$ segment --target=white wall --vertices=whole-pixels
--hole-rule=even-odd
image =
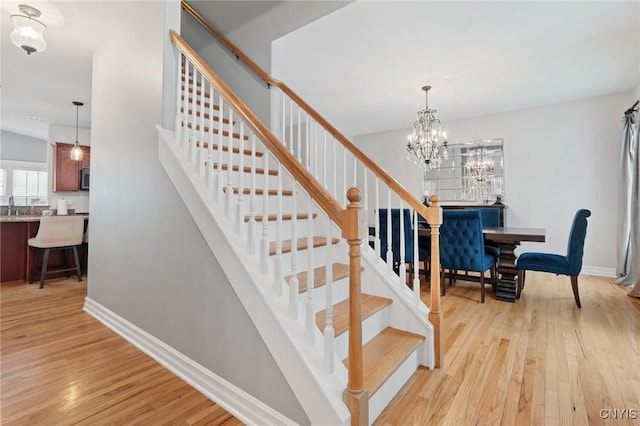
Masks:
[[[615,256],[617,209],[617,170],[620,118],[628,106],[629,93],[624,93],[465,120],[444,123],[450,143],[491,138],[504,138],[505,166],[505,203],[507,207],[507,225],[518,227],[537,227],[546,229],[546,243],[524,243],[519,251],[546,251],[565,254],[572,217],[579,208],[591,209],[585,248],[583,273],[601,274],[613,276],[616,262]],[[368,155],[415,195],[420,196],[422,173],[406,159],[405,144],[408,128],[357,137],[353,140]]]
[[[76,127],[56,125],[51,124],[49,128],[47,151],[47,159],[50,185],[48,195],[50,205],[56,207],[58,199],[66,198],[69,209],[74,209],[78,213],[86,213],[90,212],[89,203],[89,191],[72,191],[74,192],[61,191],[53,192],[53,151],[52,144],[58,142],[70,144],[74,144],[76,139]],[[90,129],[78,128],[78,141],[80,145],[91,146],[91,133]]]
[[[24,161],[31,162],[43,163],[47,162],[47,140],[36,138],[12,132],[4,130],[1,130],[0,156],[0,160]]]
[[[166,12],[170,22],[175,22],[173,13],[179,13],[179,3],[169,12],[164,2],[145,2],[145,13],[134,16],[105,40],[94,53],[92,101],[92,177],[88,297],[297,422],[305,424],[308,420],[284,378],[160,164],[158,158],[156,124],[163,120],[163,50],[169,33],[163,25]]]

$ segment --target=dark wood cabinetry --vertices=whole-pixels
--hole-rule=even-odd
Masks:
[[[40,224],[39,220],[15,220],[0,223],[0,232],[3,236],[0,240],[0,282],[20,281],[27,281],[35,259],[35,248],[28,246],[28,239],[36,236]],[[62,266],[68,261],[65,257],[65,251],[52,251],[48,262],[50,270]],[[86,272],[87,258],[88,253],[87,244],[82,244],[78,251],[82,270]],[[49,277],[64,276],[64,272],[57,275],[52,273]],[[85,231],[89,220],[85,219]]]
[[[506,226],[506,205],[502,204],[445,204],[441,204],[442,209],[477,209],[496,208],[500,209],[500,221],[499,226],[503,227]]]
[[[71,150],[74,144],[70,144],[55,142],[53,149],[53,191],[76,191],[80,190],[80,170],[83,168],[88,168],[90,164],[90,147],[85,146],[81,146],[83,153],[83,157],[82,161],[77,161],[71,160]]]

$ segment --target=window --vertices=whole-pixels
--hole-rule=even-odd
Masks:
[[[48,205],[49,188],[48,185],[49,178],[47,163],[21,161],[7,160],[0,160],[0,203],[6,206],[9,202],[9,197],[13,196],[15,205]]]
[[[13,169],[13,191],[14,201],[16,205],[30,205],[47,204],[48,173],[44,171]]]

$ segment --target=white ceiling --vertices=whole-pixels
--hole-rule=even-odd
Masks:
[[[417,110],[424,107],[423,85],[431,84],[430,107],[438,109],[440,118],[445,121],[630,90],[640,81],[640,2],[439,2],[357,1],[277,41],[276,48],[283,59],[275,73],[348,136],[410,126]],[[2,79],[2,129],[46,139],[49,123],[75,127],[75,99],[86,103],[80,110],[80,127],[90,128],[91,52],[115,26],[127,19],[135,19],[136,2],[114,1],[2,0],[1,39]],[[8,16],[18,13],[18,3],[27,3],[42,10],[41,20],[49,27],[44,35],[49,47],[45,52],[28,56],[10,43],[8,35],[13,27]],[[244,19],[248,4],[237,2],[237,13],[225,24],[235,27],[264,17],[278,26],[270,7],[279,7],[284,17],[284,2],[278,1],[259,6],[253,1],[256,11]],[[29,116],[41,117],[42,121],[29,120]],[[299,11],[300,3],[290,2]]]
[[[275,48],[279,61],[274,76],[285,82],[348,137],[411,126],[418,110],[424,108],[425,98],[422,86],[430,84],[429,107],[437,109],[440,120],[448,121],[596,96],[631,91],[640,81],[640,2],[507,2],[357,1],[276,41]]]
[[[132,2],[116,1],[36,1],[30,0],[20,1],[2,0],[1,34],[2,86],[2,129],[47,140],[49,124],[75,127],[76,107],[71,103],[76,100],[86,103],[79,110],[79,128],[90,128],[91,106],[91,82],[92,52],[114,27],[125,19],[130,19],[135,13],[135,6]],[[44,52],[28,55],[10,42],[9,35],[13,28],[9,15],[19,14],[18,4],[27,4],[38,8],[42,14],[39,20],[48,25],[44,35],[48,46]],[[37,117],[42,120],[33,120],[28,117]]]

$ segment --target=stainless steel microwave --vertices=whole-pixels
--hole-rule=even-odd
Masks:
[[[80,180],[80,189],[83,190],[89,190],[90,182],[90,169],[88,168],[83,168],[81,169]]]

